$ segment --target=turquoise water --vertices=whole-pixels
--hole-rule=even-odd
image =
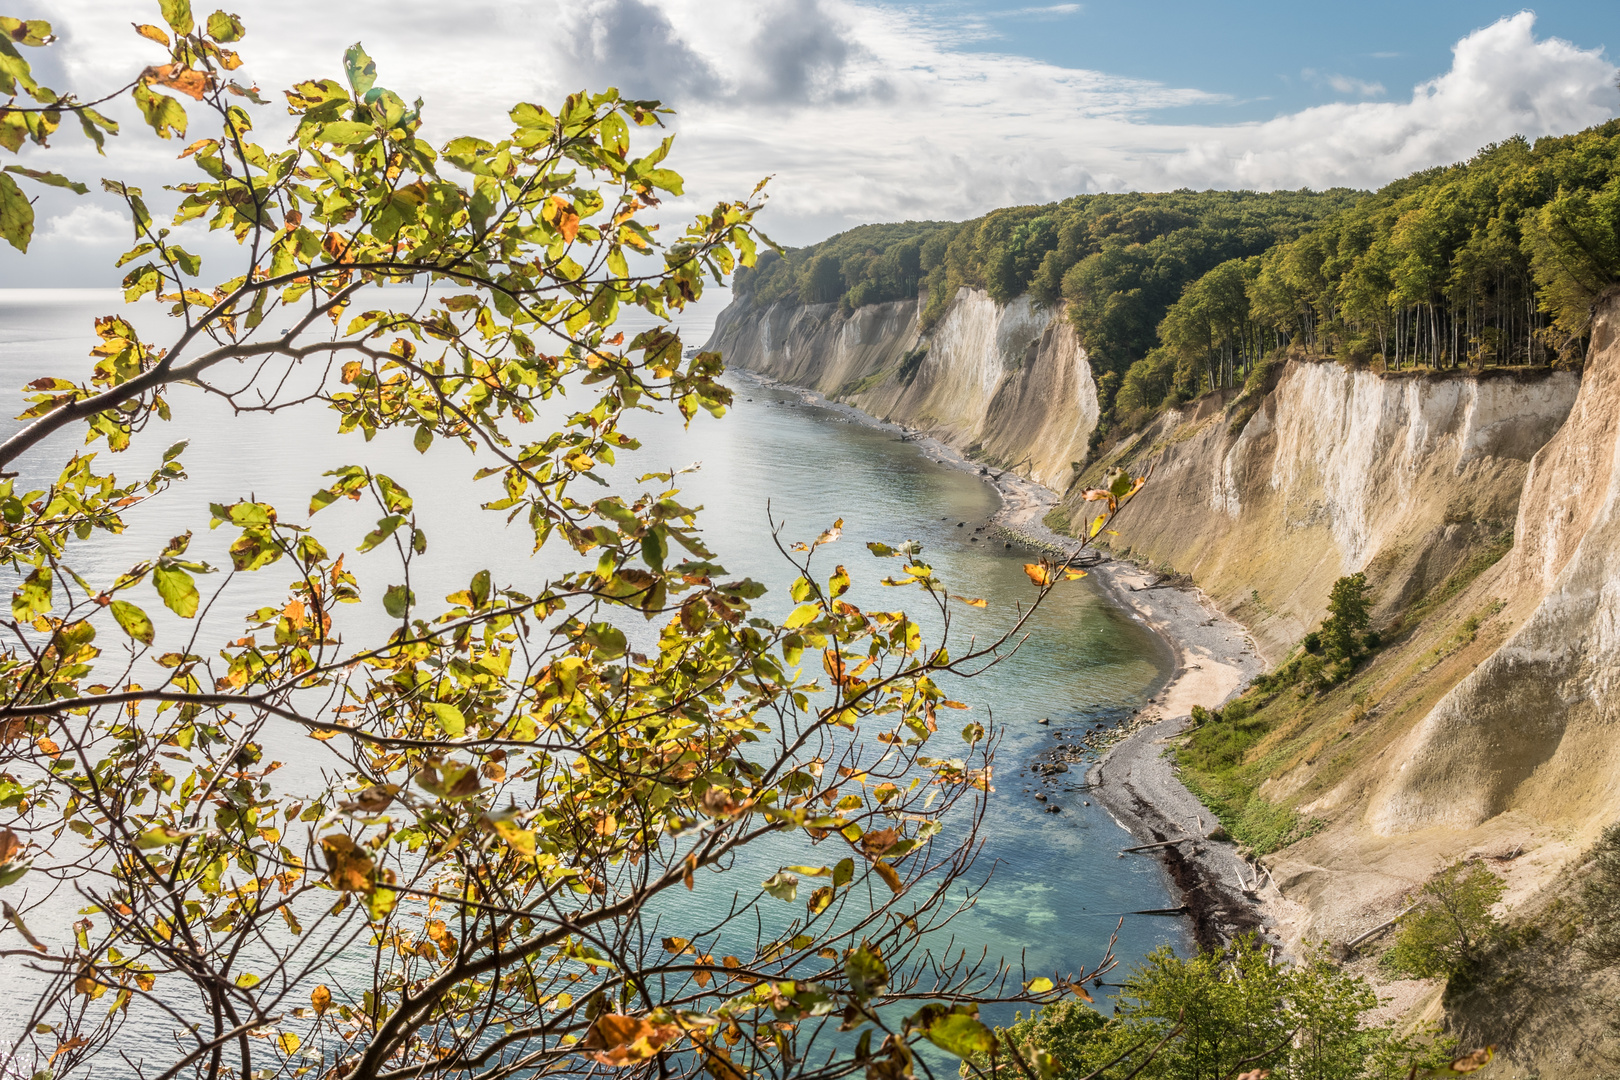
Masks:
[[[1033,593],[1020,567],[1029,556],[992,539],[987,524],[999,505],[995,493],[973,476],[931,462],[896,437],[736,376],[737,405],[722,421],[703,416],[685,430],[676,416],[643,416],[630,426],[646,448],[621,458],[620,475],[702,463],[684,482],[682,502],[703,505],[704,537],[733,576],[749,575],[773,587],[761,606],[780,616],[792,606],[785,589],[796,573],[770,546],[767,506],[791,539],[808,539],[841,517],[845,536],[821,554],[824,574],[843,561],[857,578],[854,602],[900,606],[896,593],[871,584],[894,565],[870,558],[865,541],[916,539],[953,591],[991,600],[987,610],[960,608],[956,632],[992,636]],[[1033,974],[1095,966],[1121,912],[1174,906],[1157,862],[1116,857],[1129,836],[1079,790],[1080,772],[1068,773],[1069,787],[1042,787],[1063,813],[1046,813],[1025,770],[1058,731],[1126,717],[1164,680],[1169,662],[1160,642],[1082,581],[1059,591],[1034,618],[1031,637],[1010,660],[949,690],[975,710],[961,716],[997,725],[1001,738],[974,880],[990,879],[974,906],[953,923],[954,947],[1026,964]],[[428,557],[412,571],[417,594],[435,598],[459,588],[482,566],[519,589],[538,580],[546,563],[530,559],[531,536],[477,507],[496,496],[496,479],[473,485],[469,475],[484,461],[443,443],[424,457],[410,448],[408,434],[383,433],[370,443],[336,434],[334,416],[316,407],[276,415],[241,414],[191,388],[174,389],[172,431],[148,430],[119,464],[120,475],[134,477],[172,442],[189,437],[188,482],[131,515],[129,533],[81,554],[79,568],[93,581],[115,575],[188,526],[199,533],[191,552],[224,566],[226,535],[206,533],[207,505],[251,496],[280,506],[295,520],[327,468],[358,463],[387,472],[411,489],[430,539]],[[43,374],[77,378],[88,369],[93,317],[118,311],[154,335],[166,321],[158,304],[127,310],[113,291],[0,291],[0,416],[21,412],[20,385]],[[1127,963],[1162,943],[1187,943],[1178,921],[1127,917],[1115,951]],[[283,600],[286,575],[273,569],[232,581],[227,610],[240,612]],[[689,903],[711,905],[717,890],[752,895],[778,855],[767,850],[706,885]],[[345,503],[322,514],[322,538],[354,544],[377,516]],[[83,436],[59,436],[22,466],[22,485],[45,479],[39,460],[58,462]],[[714,310],[689,315],[682,328],[690,344],[707,338]],[[386,568],[360,557],[349,560],[367,588],[382,585]],[[351,638],[384,625],[361,606],[343,629]],[[5,977],[28,978],[0,958]]]

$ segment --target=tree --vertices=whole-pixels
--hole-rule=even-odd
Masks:
[[[638,408],[722,415],[730,399],[717,354],[687,355],[667,324],[628,337],[612,325],[624,306],[665,320],[756,254],[758,196],[719,204],[661,244],[646,214],[683,183],[664,163],[671,140],[644,144],[665,110],[615,93],[570,95],[557,111],[518,103],[507,139],[422,140],[421,109],[384,88],[360,45],[344,54],[345,80],[310,78],[285,92],[295,134],[283,149],[253,142],[259,91],[232,80],[242,23],[221,11],[197,21],[185,0],[160,0],[165,27],[136,27],[168,54],[133,80],[132,100],[159,138],[198,136],[180,94],[217,126],[181,154],[197,171],[171,210],[112,180],[137,232],[124,297],[167,307],[173,330],[161,348],[116,314],[98,320],[95,373],[83,384],[44,373],[32,383],[27,425],[0,445],[0,556],[16,581],[0,669],[0,866],[6,956],[44,974],[7,998],[21,1023],[0,1061],[8,1073],[67,1076],[103,1063],[132,1024],[173,1037],[169,1058],[138,1063],[145,1076],[486,1077],[626,1066],[641,1075],[910,1077],[915,1043],[927,1039],[960,1055],[994,1044],[976,1000],[1053,1001],[1056,983],[913,953],[951,912],[972,861],[995,733],[969,723],[956,757],[937,754],[941,672],[969,673],[1007,653],[1012,637],[952,651],[949,596],[914,544],[872,545],[939,620],[938,641],[903,611],[863,611],[849,602],[850,574],[818,565],[840,526],[781,552],[795,569],[793,613],[777,624],[752,606],[766,588],[718,566],[668,471],[605,492],[588,486],[638,445],[620,423]],[[481,569],[440,604],[416,593],[431,537],[417,508],[435,496],[355,465],[312,479],[308,509],[245,499],[213,506],[207,524],[232,536],[227,574],[196,557],[190,530],[154,550],[118,540],[152,497],[185,481],[185,444],[171,445],[154,472],[126,481],[49,437],[79,427],[114,453],[153,438],[176,396],[199,391],[255,412],[324,404],[343,433],[409,432],[419,453],[449,441],[482,455],[500,493],[486,508],[564,555],[519,587]],[[696,911],[671,903],[760,844],[794,864]],[[224,275],[210,278],[171,228],[192,220],[236,238],[242,254]],[[375,506],[376,527],[348,551],[315,531],[316,515],[345,499]],[[235,623],[231,606],[267,572],[290,580],[282,598]],[[4,131],[82,107],[64,100],[5,108]],[[363,590],[354,565],[389,560],[388,587]],[[1031,563],[1040,596],[1079,570]],[[39,914],[77,894],[78,922],[46,926]],[[351,605],[384,613],[391,629],[370,639]],[[816,1041],[835,1024],[851,1033],[841,1056]],[[655,645],[640,648],[627,619],[655,623]],[[10,22],[35,44],[51,40],[48,25]],[[38,491],[19,480],[47,468],[56,478]]]
[[[1500,929],[1492,909],[1502,896],[1506,885],[1481,862],[1464,862],[1447,867],[1418,890],[1415,905],[1401,918],[1394,944],[1381,960],[1390,971],[1418,978],[1438,977],[1450,978],[1465,974],[1479,960],[1485,948],[1493,941]]]
[[[1359,653],[1361,645],[1360,633],[1366,630],[1370,617],[1370,603],[1368,584],[1364,573],[1358,572],[1338,579],[1331,590],[1328,605],[1328,618],[1324,620],[1320,632],[1321,646],[1329,661],[1342,661],[1352,659]]]

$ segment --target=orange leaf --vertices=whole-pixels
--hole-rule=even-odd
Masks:
[[[1049,568],[1041,563],[1028,563],[1023,566],[1024,571],[1036,587],[1044,587],[1051,584],[1053,580]]]
[[[196,100],[202,101],[211,84],[211,78],[208,73],[174,64],[146,68],[140,77],[147,83],[169,87]]]
[[[320,842],[328,863],[329,870],[328,878],[335,887],[344,892],[371,892],[374,888],[373,876],[375,867],[372,859],[347,835],[338,833],[322,837]]]
[[[551,200],[551,208],[554,224],[566,241],[571,243],[576,238],[580,225],[581,219],[573,206],[560,196],[553,196]]]
[[[893,893],[898,895],[903,891],[904,886],[898,873],[893,866],[879,859],[872,864],[873,868],[883,880]]]
[[[328,987],[323,984],[318,986],[311,991],[311,1002],[317,1016],[321,1016],[330,1008],[332,1001],[332,996]]]
[[[681,1037],[681,1028],[673,1024],[656,1024],[644,1018],[608,1013],[598,1017],[580,1045],[592,1060],[611,1067],[623,1067],[647,1060],[658,1054],[666,1045]]]

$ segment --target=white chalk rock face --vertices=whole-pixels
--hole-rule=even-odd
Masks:
[[[1015,467],[1048,486],[1065,487],[1085,455],[1088,439],[1099,418],[1095,384],[1083,347],[1059,308],[1036,308],[1026,296],[1001,306],[981,290],[962,288],[929,334],[919,332],[917,302],[869,305],[844,316],[835,305],[801,305],[782,302],[761,310],[737,300],[722,313],[707,347],[721,352],[728,364],[762,373],[855,405],[874,416],[916,427],[996,466]]]
[[[1573,825],[1586,834],[1613,821],[1620,801],[1620,607],[1620,298],[1610,297],[1597,314],[1582,386],[1566,425],[1535,455],[1520,502],[1515,537],[1502,579],[1503,592],[1539,598],[1517,632],[1446,695],[1407,739],[1402,756],[1409,763],[1368,808],[1370,825],[1385,836],[1438,825],[1466,829],[1512,809]]]
[[[1418,482],[1424,475],[1462,477],[1471,463],[1488,459],[1525,460],[1555,432],[1569,412],[1580,380],[1565,372],[1529,383],[1506,378],[1389,377],[1368,371],[1353,371],[1336,364],[1293,365],[1278,388],[1275,421],[1278,452],[1273,461],[1271,485],[1294,510],[1292,519],[1302,523],[1320,519],[1327,521],[1347,573],[1361,569],[1411,514],[1418,500],[1429,501],[1434,493]]]
[[[1392,611],[1436,586],[1483,540],[1507,530],[1513,520],[1529,461],[1567,417],[1581,385],[1577,375],[1543,369],[1471,375],[1466,372],[1379,374],[1330,361],[1287,363],[1271,392],[1258,402],[1235,404],[1236,391],[1214,394],[1163,414],[1124,451],[1122,460],[1138,475],[1153,469],[1152,479],[1123,523],[1118,544],[1151,561],[1188,572],[1227,610],[1249,625],[1264,656],[1276,663],[1318,622],[1335,579],[1365,569],[1379,587],[1383,611]],[[1076,519],[1086,508],[1071,501],[1070,516]]]

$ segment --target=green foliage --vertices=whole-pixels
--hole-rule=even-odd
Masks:
[[[805,304],[839,303],[845,311],[876,303],[917,297],[930,241],[937,237],[945,239],[959,226],[940,222],[906,222],[861,226],[809,247],[762,254],[755,266],[737,273],[734,286],[736,295],[762,307],[783,300]],[[934,244],[935,259],[943,252],[943,244]]]
[[[1183,782],[1210,809],[1235,841],[1262,855],[1297,841],[1313,831],[1317,823],[1302,821],[1293,810],[1260,797],[1251,774],[1251,753],[1273,728],[1273,720],[1256,713],[1256,698],[1246,695],[1215,711],[1196,706],[1192,713],[1196,726],[1175,754]]]
[[[1399,1038],[1391,1024],[1369,1025],[1366,1017],[1379,1002],[1365,980],[1342,970],[1319,948],[1296,964],[1271,964],[1267,946],[1248,936],[1226,950],[1183,959],[1166,947],[1153,952],[1132,971],[1115,997],[1110,1020],[1076,1002],[1063,1002],[997,1032],[1029,1062],[1042,1051],[1050,1055],[1062,1080],[1081,1080],[1100,1068],[1102,1076],[1133,1074],[1147,1080],[1228,1080],[1241,1073],[1270,1069],[1273,1077],[1299,1080],[1405,1080],[1411,1070],[1444,1063],[1451,1045]],[[1000,1080],[1023,1075],[1011,1063],[999,1062],[994,1072]]]
[[[1606,827],[1591,854],[1591,863],[1581,887],[1581,900],[1585,915],[1585,926],[1579,939],[1579,946],[1594,966],[1607,967],[1620,963],[1620,824]]]
[[[1272,693],[1288,687],[1296,687],[1301,695],[1315,694],[1347,680],[1368,650],[1382,644],[1381,635],[1365,632],[1369,622],[1371,605],[1370,588],[1363,572],[1338,578],[1330,592],[1328,615],[1318,629],[1304,636],[1300,650],[1275,670],[1256,677],[1252,684],[1263,693]]]
[[[1369,587],[1364,573],[1358,572],[1338,579],[1332,588],[1328,603],[1328,616],[1321,625],[1320,635],[1325,657],[1334,661],[1352,658],[1361,650],[1361,633],[1368,627],[1370,608]]]
[[[818,1075],[811,1046],[833,1013],[862,1029],[852,1067],[903,1080],[921,1040],[964,1054],[993,1046],[975,998],[1046,1004],[1060,995],[1049,979],[1003,990],[997,972],[942,972],[917,941],[969,867],[994,734],[969,724],[967,753],[933,757],[938,709],[955,708],[933,677],[999,655],[1031,608],[989,643],[930,640],[906,612],[855,607],[847,568],[817,569],[842,522],[790,550],[795,611],[779,623],[755,606],[767,587],[716,564],[673,472],[609,472],[639,448],[621,424],[643,409],[723,417],[731,401],[717,353],[688,354],[672,321],[706,289],[755,260],[760,189],[656,235],[645,214],[682,188],[659,103],[583,91],[549,107],[517,102],[505,136],[425,141],[420,104],[390,91],[362,46],[277,97],[295,125],[291,140],[251,141],[260,94],[231,80],[241,20],[160,0],[162,23],[134,30],[169,53],[128,84],[156,137],[193,139],[153,194],[107,179],[133,224],[124,300],[160,306],[150,321],[101,316],[83,381],[42,373],[26,386],[23,425],[0,442],[0,563],[12,584],[12,634],[0,651],[0,865],[6,926],[53,963],[7,999],[27,1021],[7,1046],[7,1069],[28,1076],[85,1076],[126,1043],[123,1024],[153,1025],[149,1067],[211,1079],[303,1072],[328,1059],[348,1078],[402,1073],[499,1080],[543,1070],[652,1069],[671,1076]],[[485,483],[489,529],[515,528],[546,553],[527,568],[469,571],[465,586],[437,598],[421,561],[448,494],[351,464],[308,478],[308,504],[222,499],[164,544],[145,504],[186,479],[183,441],[130,480],[105,472],[171,418],[169,396],[206,392],[266,416],[310,408],[355,442],[393,433]],[[913,542],[872,545],[875,557],[901,560],[882,584],[907,590],[947,628],[951,595]],[[798,846],[805,861],[758,879],[711,881],[761,843]],[[28,89],[12,43],[43,45],[48,26],[0,21],[0,75]],[[174,242],[186,222],[238,241],[209,265]],[[0,170],[0,224],[27,233],[8,193],[50,174]],[[188,551],[204,523],[228,544],[228,575]],[[842,264],[826,257],[805,270],[817,298],[842,282]],[[324,510],[351,501],[375,524],[361,537]],[[0,132],[48,122],[50,114],[6,104]],[[68,880],[85,896],[77,922],[53,921]],[[1046,593],[1071,568],[1033,563]],[[105,442],[108,453],[74,453],[69,433]],[[906,1021],[890,1038],[871,1039],[877,1015]],[[349,970],[367,977],[328,987],[322,973]],[[895,265],[920,273],[924,243]],[[643,330],[614,328],[632,307]],[[703,878],[708,895],[673,904]],[[451,522],[461,541],[481,526]]]
[[[1392,946],[1379,961],[1390,972],[1419,978],[1436,977],[1453,978],[1467,973],[1501,932],[1501,927],[1491,909],[1502,897],[1506,884],[1481,862],[1459,862],[1445,869],[1418,890],[1412,910],[1401,918]]]

